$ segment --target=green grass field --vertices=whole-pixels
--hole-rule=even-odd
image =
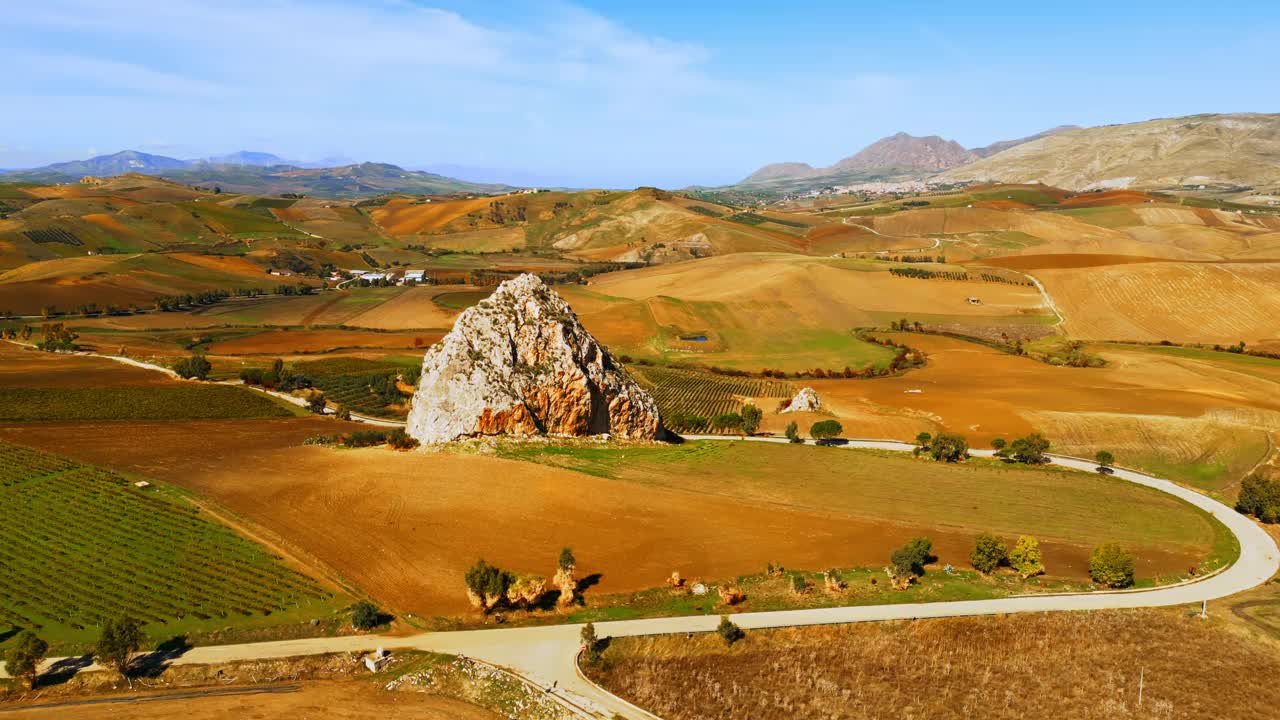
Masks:
[[[1069,543],[1093,544],[1112,540],[1136,547],[1175,547],[1208,553],[1220,542],[1218,525],[1195,508],[1160,492],[1107,477],[1049,467],[1034,468],[978,459],[958,465],[946,465],[894,453],[747,442],[703,442],[673,446],[628,448],[624,453],[611,448],[502,446],[501,453],[517,459],[565,467],[603,477],[704,493],[725,495],[795,507],[842,513],[869,519],[1013,535],[1025,533]]]
[[[132,386],[89,388],[0,388],[0,421],[17,422],[115,420],[127,421],[266,418],[295,416],[295,412],[267,396],[237,387],[188,383],[157,386]]]
[[[92,641],[102,620],[127,614],[143,622],[152,641],[233,628],[305,623],[309,618],[330,619],[345,601],[287,566],[271,554],[203,515],[170,489],[155,486],[141,490],[118,474],[35,450],[0,442],[0,593],[0,627],[31,629],[52,644],[75,647]]]

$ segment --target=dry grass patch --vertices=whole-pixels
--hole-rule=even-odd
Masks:
[[[907,718],[1072,718],[1076,720],[1146,719],[1236,719],[1272,717],[1280,703],[1280,687],[1272,681],[1280,671],[1280,657],[1272,644],[1238,638],[1214,622],[1197,620],[1177,611],[1116,611],[1087,614],[1025,615],[755,631],[729,649],[715,635],[614,639],[604,654],[604,667],[593,675],[609,689],[669,720],[810,717],[868,720]]]

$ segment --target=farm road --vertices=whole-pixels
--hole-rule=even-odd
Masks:
[[[1169,493],[1213,515],[1235,535],[1241,548],[1238,560],[1225,570],[1186,583],[1150,589],[1051,595],[1034,595],[985,600],[830,608],[733,614],[734,622],[746,629],[1034,612],[1077,611],[1187,605],[1213,600],[1247,590],[1268,581],[1280,568],[1280,551],[1271,537],[1252,520],[1217,501],[1163,479],[1117,467],[1114,477]],[[175,664],[202,664],[332,653],[369,651],[376,648],[425,650],[463,655],[507,668],[541,688],[556,686],[555,693],[585,709],[583,717],[649,719],[653,716],[587,681],[577,668],[580,624],[536,627],[425,633],[408,637],[360,636],[306,639],[235,645],[197,647],[171,662]],[[687,616],[596,623],[600,637],[714,632],[718,616]],[[904,452],[913,449],[911,444],[880,440],[853,440],[840,447]],[[1088,472],[1095,471],[1094,462],[1054,455],[1053,464]],[[689,436],[689,440],[787,442],[781,438],[734,438],[722,436]],[[973,455],[990,456],[992,451],[974,450]],[[839,446],[821,451],[838,452]]]

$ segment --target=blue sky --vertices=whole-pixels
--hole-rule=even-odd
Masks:
[[[972,147],[1062,124],[1097,125],[1205,112],[1280,111],[1275,48],[1280,47],[1280,2],[1164,3],[724,2],[429,2],[425,0],[43,0],[6,6],[0,41],[7,71],[0,87],[0,168],[24,167],[128,149],[192,158],[248,148],[308,161],[330,158],[383,161],[491,180],[583,186],[679,186],[733,182],[767,162],[797,160],[825,166],[897,130],[948,137]]]

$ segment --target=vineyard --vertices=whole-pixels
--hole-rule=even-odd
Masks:
[[[132,386],[85,388],[0,388],[0,421],[32,422],[38,421],[236,419],[286,417],[294,414],[266,396],[227,386],[186,383],[160,386]]]
[[[791,384],[781,380],[723,376],[692,370],[637,366],[629,369],[655,399],[667,427],[678,432],[703,432],[709,429],[712,421],[719,415],[739,412],[746,398],[791,398],[795,390]]]
[[[301,614],[329,615],[338,607],[334,595],[222,525],[203,519],[197,510],[157,489],[139,489],[118,474],[34,450],[0,442],[0,627],[30,628],[53,642],[88,642],[103,619],[128,615],[148,624],[150,635],[204,628],[214,630],[234,624],[260,625],[303,621]]]
[[[404,418],[410,394],[402,390],[397,381],[402,376],[408,382],[415,383],[421,372],[420,367],[351,358],[318,361],[298,364],[293,369],[306,375],[314,386],[322,390],[329,401],[342,405],[354,413],[383,418]]]

